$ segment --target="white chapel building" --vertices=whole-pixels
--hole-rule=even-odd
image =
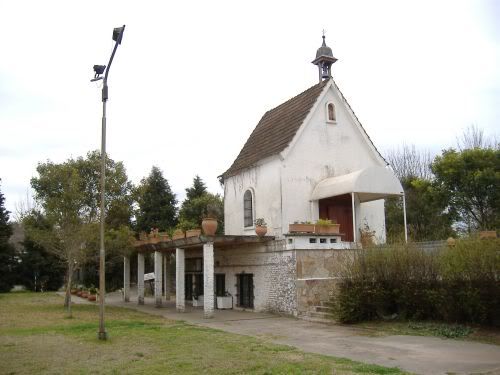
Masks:
[[[336,60],[323,35],[323,44],[317,51],[313,64],[317,65],[319,73],[318,83],[264,114],[232,164],[221,176],[224,187],[224,235],[197,235],[173,240],[162,234],[137,242],[138,258],[137,262],[138,304],[144,304],[144,255],[154,253],[155,263],[155,304],[160,307],[165,300],[169,301],[175,279],[176,310],[180,311],[203,306],[205,317],[210,318],[221,308],[267,311],[301,317],[308,317],[324,313],[324,304],[330,297],[338,278],[340,259],[352,249],[360,247],[360,235],[364,229],[374,233],[374,241],[381,243],[385,242],[384,198],[392,196],[404,196],[402,186],[367,134],[332,78],[331,67]],[[291,230],[291,224],[312,223],[318,219],[329,219],[339,224],[337,233],[332,234]],[[254,223],[259,217],[267,221],[268,231],[264,237],[256,237]],[[124,295],[125,301],[129,300],[130,271],[129,260],[125,258]],[[166,265],[175,258],[175,272]]]
[[[323,36],[323,44],[318,50],[314,61],[319,71],[319,83],[265,113],[229,169],[222,175],[224,184],[224,201],[225,233],[235,235],[254,234],[254,218],[263,218],[268,224],[269,234],[281,238],[289,232],[289,224],[296,222],[313,222],[320,218],[333,220],[340,224],[343,242],[357,242],[361,229],[368,229],[375,232],[374,238],[377,243],[385,243],[384,197],[404,194],[401,185],[383,157],[376,148],[331,76],[331,66],[336,61]]]

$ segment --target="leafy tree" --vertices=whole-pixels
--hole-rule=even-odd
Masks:
[[[31,185],[35,192],[35,199],[40,206],[45,219],[48,223],[47,229],[32,225],[27,215],[25,222],[28,235],[35,242],[64,261],[67,269],[66,274],[66,295],[65,304],[71,316],[71,297],[70,290],[73,280],[73,273],[76,265],[81,265],[89,255],[97,253],[98,248],[91,239],[97,236],[98,221],[100,217],[99,207],[100,203],[99,185],[100,167],[98,152],[89,152],[87,158],[69,159],[60,165],[52,162],[40,163],[37,168],[39,177],[32,178]],[[123,164],[107,158],[106,185],[106,202],[108,229],[129,223],[131,210],[130,206],[131,200],[130,193],[131,185],[127,178]],[[33,211],[30,215],[39,214]]]
[[[117,228],[123,225],[130,225],[130,221],[132,214],[132,184],[128,179],[123,162],[116,162],[107,156],[106,161],[105,201],[106,207],[106,226],[113,228]],[[99,221],[100,199],[100,182],[101,156],[99,151],[92,151],[87,153],[86,158],[80,157],[75,160],[70,159],[68,162],[74,162],[74,165],[82,179],[82,184],[81,188],[84,196],[84,205],[86,212],[83,213],[88,223]]]
[[[453,149],[444,150],[441,156],[436,157],[431,167],[435,177],[436,186],[441,190],[449,192],[451,198],[450,207],[457,209],[463,222],[467,223],[468,229],[497,229],[500,225],[500,149],[486,148],[479,148],[475,147],[458,152]]]
[[[183,203],[179,216],[180,220],[179,225],[183,227],[180,229],[200,228],[203,216],[209,212],[216,215],[219,224],[218,226],[217,233],[223,233],[224,228],[223,205],[223,199],[217,194],[215,194],[206,192],[202,195],[194,198],[190,200],[186,199]]]
[[[176,206],[177,202],[175,195],[172,191],[168,182],[163,176],[161,170],[157,167],[153,165],[150,175],[146,178],[142,180],[136,191],[136,197],[139,208],[136,214],[137,226],[138,231],[148,231],[152,228],[157,228],[161,230],[166,230],[173,227],[178,223],[176,218],[177,210]]]
[[[429,152],[419,150],[414,146],[403,145],[402,148],[394,149],[388,153],[387,158],[396,175],[400,180],[405,192],[408,232],[410,238],[415,241],[435,240],[448,237],[453,233],[452,226],[455,213],[447,210],[449,198],[444,192],[434,188],[432,183],[433,175],[430,167],[432,160]],[[400,242],[404,237],[403,205],[401,198],[390,198],[386,200],[385,209],[388,242]]]
[[[35,291],[57,290],[63,285],[65,268],[64,263],[56,256],[32,240],[29,236],[25,236],[24,240],[22,243],[23,249],[20,253],[20,262],[18,267],[19,271],[19,283],[23,284],[27,289]],[[33,212],[33,214],[26,217],[25,220],[30,221],[29,225],[33,227],[49,230],[49,224],[41,214]]]
[[[106,261],[105,265],[106,273],[106,290],[115,290],[121,288],[123,284],[123,256],[130,256],[134,250],[133,244],[134,236],[134,232],[127,226],[123,225],[118,228],[110,228],[106,230],[105,235]],[[99,253],[93,252],[89,258],[88,256],[80,267],[84,271],[82,281],[84,285],[90,286],[99,284]],[[99,236],[99,223],[90,224],[95,228],[91,229],[87,238],[86,246],[91,249],[95,249],[99,248],[100,237]]]
[[[8,242],[13,232],[11,225],[9,222],[9,211],[5,209],[4,205],[5,199],[3,194],[0,190],[0,292],[8,292],[13,288],[15,277],[15,267],[16,263],[15,256],[15,249],[13,245]]]
[[[435,188],[432,182],[422,178],[411,177],[401,180],[405,192],[406,200],[407,222],[409,236],[412,240],[417,241],[436,240],[446,238],[454,233],[452,226],[456,216],[456,212],[448,209],[449,202],[449,198],[445,191]],[[398,198],[391,198],[386,201],[386,219],[387,235],[389,242],[396,242],[402,239],[404,234],[404,229],[402,199]]]

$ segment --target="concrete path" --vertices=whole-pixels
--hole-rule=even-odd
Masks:
[[[128,303],[122,302],[120,294],[109,294],[105,304],[125,307],[175,320],[182,320],[192,324],[218,329],[233,333],[257,337],[273,343],[289,345],[307,352],[346,358],[366,363],[376,364],[389,367],[397,367],[410,372],[420,374],[500,374],[500,346],[455,340],[415,336],[398,336],[370,337],[366,335],[371,331],[340,325],[329,325],[273,315],[246,311],[217,310],[213,319],[203,319],[203,309],[187,308],[186,313],[176,313],[174,301],[168,302],[161,308],[154,308],[153,298],[146,298],[146,305],[139,306],[134,298]]]

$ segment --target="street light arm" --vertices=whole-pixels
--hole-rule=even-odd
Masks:
[[[118,45],[122,43],[121,42],[123,35],[125,27],[125,25],[121,26],[121,30],[120,34],[117,38],[111,55],[108,64],[106,68],[105,75],[103,80],[102,99],[103,102],[107,101],[108,97],[108,90],[107,81],[110,68],[116,52]]]

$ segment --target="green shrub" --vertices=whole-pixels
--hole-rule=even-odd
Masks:
[[[342,322],[349,323],[379,318],[384,319],[437,320],[455,323],[473,323],[493,325],[500,325],[500,240],[460,240],[455,247],[436,252],[427,252],[410,245],[403,245],[386,248],[357,251],[353,257],[346,257],[338,292],[334,300],[336,318]]]

